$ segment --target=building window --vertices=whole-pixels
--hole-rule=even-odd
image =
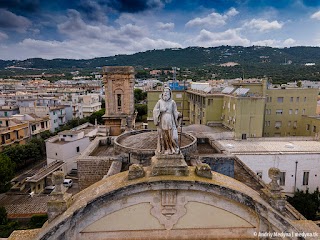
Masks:
[[[293,102],[293,97],[290,97],[290,102]]]
[[[280,121],[276,121],[275,123],[275,127],[278,128],[280,128],[282,126],[282,122]]]
[[[278,97],[277,100],[278,103],[283,103],[283,99],[285,98],[282,97]]]
[[[298,112],[298,109],[295,109],[295,113],[297,116]]]
[[[282,115],[283,114],[283,110],[281,109],[277,109],[276,111],[276,115]]]
[[[309,173],[310,172],[307,171],[303,172],[303,184],[304,186],[308,185],[309,179]]]
[[[270,121],[265,121],[265,126],[270,126]]]
[[[256,173],[258,177],[262,179],[262,171],[257,171],[257,173]]]
[[[293,123],[293,127],[296,128],[297,128],[297,121],[294,121]]]
[[[121,109],[122,104],[121,99],[121,94],[117,94],[117,105],[119,112]]]
[[[208,99],[208,105],[209,107],[212,103],[213,105],[213,99]]]
[[[306,130],[310,130],[310,124],[307,124],[306,126]]]
[[[177,93],[176,96],[176,98],[182,98],[182,94],[181,93]]]
[[[289,114],[292,114],[293,110],[291,109],[289,109]]]
[[[304,97],[304,101],[305,103],[307,98],[305,97]]]
[[[286,172],[280,172],[280,176],[279,183],[280,186],[285,186],[285,180]]]
[[[296,102],[299,102],[299,97],[297,97],[296,100]]]
[[[316,126],[313,126],[313,132],[316,132]]]
[[[80,148],[81,147],[77,146],[76,151],[79,152],[80,152]]]
[[[305,115],[305,109],[302,110],[302,115]]]

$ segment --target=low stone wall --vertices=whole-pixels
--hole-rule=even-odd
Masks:
[[[79,186],[80,190],[82,190],[87,187],[102,179],[108,172],[111,165],[113,161],[112,159],[97,159],[91,160],[93,159],[90,159],[86,160],[82,160],[78,162],[78,166]]]
[[[132,135],[137,135],[141,133],[150,132],[155,132],[152,130],[146,129],[148,130],[141,130],[128,132],[123,134],[119,136],[114,139],[114,149],[115,153],[121,153],[121,154],[125,153],[130,154],[130,162],[133,163],[138,163],[143,165],[146,166],[150,165],[150,160],[152,156],[154,156],[155,152],[154,154],[155,149],[137,149],[126,146],[125,146],[120,143],[122,139]],[[190,139],[191,143],[181,148],[181,151],[184,156],[193,155],[197,150],[197,139],[192,135],[188,133],[183,133],[183,137]]]
[[[102,146],[112,145],[112,139],[107,137],[97,137],[90,145],[81,155],[77,160],[78,169],[79,185],[80,191],[87,187],[102,179],[108,172],[113,161],[119,161],[120,156],[90,156],[97,147]]]

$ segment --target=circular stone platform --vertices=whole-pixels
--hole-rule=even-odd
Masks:
[[[142,130],[138,131],[134,131],[125,133],[115,138],[114,142],[115,150],[118,152],[145,154],[154,154],[157,144],[157,131],[147,130]],[[191,151],[196,151],[197,141],[195,137],[190,134],[186,133],[182,133],[181,144],[181,150],[183,154],[187,153]],[[180,140],[180,133],[179,135],[179,142]]]

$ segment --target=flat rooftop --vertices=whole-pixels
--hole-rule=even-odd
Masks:
[[[98,147],[94,149],[92,153],[91,152],[89,156],[115,156],[114,151],[114,150],[113,146],[109,145],[99,145]]]
[[[295,138],[290,139],[268,138],[269,139],[261,138],[251,140],[217,140],[226,151],[233,154],[244,154],[242,155],[249,154],[295,154],[304,153],[302,154],[311,153],[309,154],[316,153],[320,153],[320,141],[315,141],[311,139],[293,139]]]

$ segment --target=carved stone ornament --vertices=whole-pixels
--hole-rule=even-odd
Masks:
[[[202,164],[197,165],[195,170],[196,174],[197,175],[201,177],[212,179],[212,174],[211,169],[209,165],[204,163],[200,163]]]
[[[185,207],[186,202],[184,198],[185,197],[178,197],[177,191],[175,190],[162,190],[158,196],[154,198],[154,201],[150,203],[153,207],[151,210],[151,214],[159,220],[160,224],[164,225],[165,229],[167,230],[171,230],[176,223],[177,223],[180,218],[186,214],[187,210]]]
[[[128,178],[130,180],[131,180],[144,177],[145,176],[145,172],[142,166],[138,164],[133,164],[129,167]]]
[[[271,180],[271,181],[268,185],[269,190],[271,190],[273,192],[277,192],[281,190],[282,188],[279,186],[278,181],[280,178],[280,170],[277,168],[270,168],[268,172],[268,175]]]

